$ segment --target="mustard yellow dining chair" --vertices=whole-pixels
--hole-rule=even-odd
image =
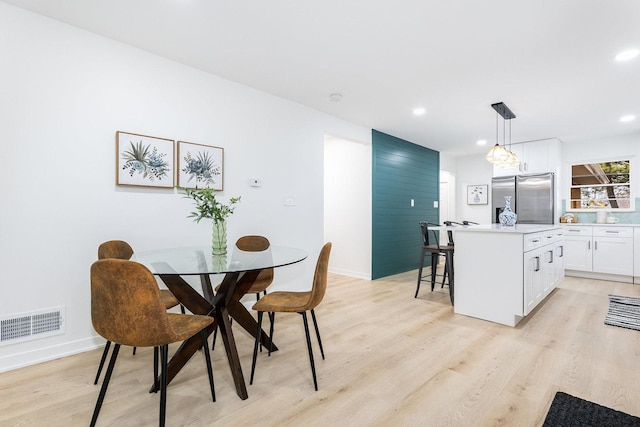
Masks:
[[[168,313],[164,304],[156,281],[152,273],[143,265],[133,261],[118,259],[104,259],[94,262],[90,269],[91,287],[91,314],[93,327],[102,337],[115,344],[96,404],[90,425],[95,426],[116,361],[120,346],[124,345],[140,347],[158,347],[160,351],[161,366],[160,383],[160,426],[164,426],[166,417],[166,400],[168,344],[183,341],[200,333],[207,367],[212,399],[215,403],[215,393],[211,360],[207,342],[208,328],[212,327],[213,318],[209,316]]]
[[[120,259],[129,260],[134,252],[132,248],[127,242],[120,240],[110,240],[99,245],[98,250],[98,259]],[[170,290],[165,289],[161,289],[160,292],[163,304],[167,310],[180,304],[179,301]],[[110,348],[111,342],[107,340],[99,365],[94,384],[97,384]],[[154,377],[157,377],[158,354],[157,349],[154,349]],[[134,355],[137,349],[134,346],[133,353]],[[181,305],[182,312],[184,315],[184,309]]]
[[[310,337],[306,311],[310,311],[322,357],[324,360],[324,353],[314,309],[319,305],[326,292],[329,258],[332,245],[329,241],[323,247],[320,253],[316,265],[311,291],[278,291],[272,292],[262,297],[253,306],[253,310],[257,311],[258,323],[253,355],[250,384],[253,383],[263,316],[264,312],[271,313],[270,336],[269,350],[268,355],[270,355],[275,321],[275,313],[298,313],[302,315],[309,357],[315,390],[318,389],[313,352]]]

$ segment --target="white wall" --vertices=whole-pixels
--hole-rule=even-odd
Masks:
[[[242,201],[229,221],[229,242],[244,234],[263,234],[275,245],[291,245],[307,250],[310,258],[300,264],[276,270],[276,286],[295,287],[299,276],[303,287],[309,285],[318,252],[323,243],[323,160],[325,131],[357,141],[370,141],[370,131],[306,108],[49,19],[0,3],[0,49],[3,59],[0,83],[0,126],[2,130],[0,178],[2,182],[0,216],[0,316],[62,305],[66,306],[66,334],[0,347],[0,371],[94,348],[101,341],[95,337],[90,318],[89,267],[96,258],[98,244],[111,238],[128,240],[137,252],[164,247],[209,244],[211,232],[209,222],[194,223],[186,217],[193,205],[172,189],[121,187],[115,186],[115,134],[117,130],[225,147],[225,197],[242,196]],[[285,208],[283,199],[293,195],[298,205]],[[262,188],[249,187],[249,178],[262,179]]]
[[[456,182],[457,159],[454,157],[441,153],[440,153],[440,175],[439,179],[440,183],[440,218],[439,222],[444,224],[444,221],[454,221],[458,220],[456,198],[457,200]],[[446,237],[445,233],[440,233],[444,243]]]
[[[456,158],[456,214],[458,221],[466,220],[483,224],[491,223],[491,179],[493,175],[493,165],[485,160],[484,154],[476,154]],[[483,185],[488,185],[489,192],[487,205],[467,205],[467,186],[472,185]]]
[[[325,240],[333,242],[331,272],[362,278],[369,280],[371,276],[372,202],[371,197],[372,149],[370,140],[364,143],[329,136],[325,137],[324,217]]]

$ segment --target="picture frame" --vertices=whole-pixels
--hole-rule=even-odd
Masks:
[[[467,186],[467,205],[484,205],[488,204],[488,184],[482,184],[480,185],[471,185]]]
[[[173,188],[175,184],[175,141],[170,139],[120,131],[116,131],[116,185],[151,187]]]
[[[178,186],[184,188],[188,188],[192,189],[209,187],[217,191],[223,191],[224,187],[224,149],[220,147],[182,141],[178,141]]]

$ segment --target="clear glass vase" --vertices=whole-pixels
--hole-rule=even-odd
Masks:
[[[505,207],[503,211],[499,215],[499,221],[502,226],[515,226],[517,221],[517,214],[511,210],[511,196],[505,196]]]
[[[213,221],[212,244],[212,255],[223,255],[227,253],[227,228],[226,221]]]

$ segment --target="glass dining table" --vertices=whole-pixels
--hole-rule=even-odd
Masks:
[[[248,397],[233,333],[231,327],[230,318],[255,338],[257,331],[257,322],[240,301],[263,269],[282,267],[303,261],[308,256],[305,251],[291,247],[271,246],[266,251],[248,252],[234,247],[225,255],[212,255],[211,247],[201,246],[196,247],[172,248],[136,253],[131,259],[148,267],[153,274],[161,279],[186,309],[195,314],[213,316],[214,322],[206,329],[209,335],[219,327],[238,396],[243,400]],[[201,346],[200,336],[196,335],[182,343],[169,362],[167,373],[168,384]],[[202,295],[189,283],[181,276],[199,276],[202,290]],[[216,292],[213,290],[210,277],[213,274],[225,274]],[[260,342],[265,346],[269,345],[268,336],[261,330]],[[160,386],[157,378],[150,391],[156,391]],[[272,344],[272,352],[278,349]]]

